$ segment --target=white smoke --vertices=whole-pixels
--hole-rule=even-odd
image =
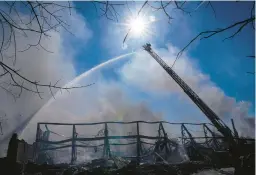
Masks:
[[[137,120],[152,121],[157,121],[162,120],[161,114],[153,113],[144,102],[132,102],[132,99],[127,96],[122,89],[121,85],[119,83],[98,79],[97,83],[90,88],[82,89],[76,91],[72,91],[69,93],[65,92],[52,102],[41,109],[33,118],[20,136],[28,142],[31,143],[35,141],[35,134],[31,134],[32,131],[36,131],[37,123],[42,122],[78,123],[85,123],[109,121],[133,121]],[[126,136],[130,134],[134,135],[137,134],[136,124],[123,125],[117,124],[109,124],[108,126],[110,135]],[[66,139],[72,137],[72,129],[67,126],[60,126],[48,125],[50,130],[64,136],[60,137],[59,135],[51,134],[49,139],[54,141]],[[78,133],[78,137],[95,137],[104,127],[104,125],[95,125],[91,126],[76,126],[76,132]],[[140,124],[140,134],[150,136],[155,136],[159,133],[157,131],[159,126],[157,124],[153,125],[146,125]],[[136,145],[130,146],[112,147],[112,151],[126,154],[128,156],[132,156],[136,155]],[[94,158],[102,156],[102,152],[100,150],[95,154],[93,149],[89,149],[82,157],[80,152],[80,158],[84,161],[85,156],[90,160]],[[86,144],[96,145],[103,144],[100,140],[96,142],[86,142]],[[134,140],[123,140],[121,139],[117,141],[120,143],[134,142]],[[70,157],[70,150],[67,150],[60,154]],[[88,83],[88,77],[78,82],[78,84],[83,83]],[[57,156],[54,161],[69,161],[69,159],[63,159],[59,160]],[[44,125],[40,125],[42,130],[45,130]],[[115,140],[111,141],[115,143]]]
[[[68,93],[64,93],[50,104],[42,108],[34,117],[24,131],[22,135],[28,142],[33,142],[36,136],[29,134],[31,130],[36,130],[36,122],[65,122],[69,123],[90,122],[115,121],[132,121],[136,120],[157,121],[162,119],[161,114],[155,114],[149,109],[145,103],[141,102],[132,102],[130,98],[123,92],[121,87],[119,83],[101,80],[101,81],[94,85],[90,88],[82,89]],[[95,128],[94,131],[93,128],[82,132],[87,132],[88,135],[92,135],[99,131],[99,128]],[[126,133],[135,131],[129,127],[128,127]],[[157,130],[152,130],[150,134],[155,135],[157,132]],[[88,82],[88,80],[82,80],[78,83],[84,83]]]
[[[42,36],[40,44],[46,49],[41,48],[39,45],[36,47],[32,47],[28,50],[24,52],[17,52],[17,60],[14,68],[20,70],[20,74],[33,81],[40,81],[41,84],[45,84],[54,83],[59,80],[58,86],[62,86],[75,77],[76,73],[73,64],[74,55],[76,51],[73,45],[70,43],[74,40],[78,40],[85,45],[92,36],[92,31],[88,28],[84,18],[73,9],[71,16],[68,9],[66,14],[63,10],[60,12],[66,23],[72,24],[69,30],[75,34],[75,37],[67,34],[67,33],[64,29],[60,29],[59,32],[52,30],[47,33],[50,37]],[[22,123],[37,111],[52,97],[49,88],[39,88],[39,91],[45,92],[42,95],[43,100],[36,94],[24,90],[19,98],[15,101],[12,96],[3,89],[0,88],[0,108],[1,114],[6,115],[5,119],[2,120],[2,126],[3,134],[0,138],[1,144],[5,144],[7,139],[13,131],[19,127],[23,128]],[[28,44],[37,44],[40,35],[31,32],[27,32],[27,38],[21,33],[16,33],[16,46],[18,51],[28,48]],[[9,49],[4,52],[4,63],[12,67],[13,65],[14,57],[10,58],[8,57],[14,55],[14,43],[12,43],[9,48]],[[0,79],[1,86],[8,88],[14,93],[19,93],[21,89],[6,86],[3,82],[7,82],[11,78],[6,76]],[[25,23],[30,18],[25,14],[20,16]],[[29,84],[24,83],[24,86],[35,90],[35,87]],[[9,28],[6,26],[5,33],[7,37]],[[35,27],[37,22],[30,24]],[[13,16],[13,19],[17,19],[17,16]],[[56,90],[52,91],[56,93]],[[5,151],[2,148],[1,151]]]

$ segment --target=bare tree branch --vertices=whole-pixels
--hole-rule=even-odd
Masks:
[[[170,20],[174,19],[167,13],[167,12],[165,8],[169,5],[171,1],[169,2],[164,6],[162,0],[161,2],[161,6],[165,14],[168,18],[168,23],[170,23]],[[176,2],[176,1],[175,0],[175,2]]]
[[[251,17],[252,19],[255,15],[255,2],[254,0],[252,5],[251,12]],[[253,29],[255,29],[255,21],[254,21],[250,24],[252,24]]]
[[[118,17],[119,15],[116,9],[116,7],[121,7],[126,5],[126,4],[122,2],[122,3],[117,2],[103,1],[95,1],[93,0],[91,1],[97,13],[99,13],[100,10],[100,17],[105,17],[109,20],[114,21],[118,21]],[[99,7],[99,11],[98,9]]]
[[[177,9],[178,9],[185,13],[190,15],[192,13],[186,10],[185,9],[184,7],[183,9],[183,5],[187,2],[185,1],[180,3],[182,3],[180,6],[178,1],[174,1],[175,4]]]
[[[42,98],[40,94],[42,94],[43,93],[38,90],[38,87],[48,87],[52,94],[52,88],[55,89],[63,89],[65,90],[74,89],[87,87],[93,85],[94,83],[82,86],[78,86],[66,87],[57,86],[58,80],[54,85],[48,84],[40,84],[39,82],[30,80],[19,73],[18,72],[2,62],[0,62],[0,66],[6,71],[4,74],[9,74],[14,84],[12,84],[12,86],[16,86],[28,91],[38,94],[40,98]],[[25,87],[23,84],[23,82],[25,82],[32,85],[36,88],[36,91],[30,88]],[[14,77],[15,76],[16,76],[23,80],[22,84],[17,81]]]
[[[173,67],[175,64],[177,60],[182,54],[192,43],[198,39],[200,39],[200,40],[209,38],[215,35],[228,30],[238,26],[240,26],[236,32],[223,40],[232,38],[242,31],[243,28],[247,25],[252,22],[254,22],[255,18],[254,16],[253,18],[249,18],[245,20],[237,22],[225,28],[218,29],[214,30],[205,31],[201,32],[195,37],[178,53],[176,58],[174,62],[171,67]]]
[[[14,101],[16,101],[17,97],[15,95],[12,91],[5,87],[0,85],[0,88],[5,91],[5,92],[13,97]]]
[[[60,90],[68,90],[87,87],[92,85],[95,83],[82,86],[62,87],[58,85],[59,80],[55,83],[43,84],[38,81],[34,81],[21,74],[19,71],[14,68],[17,58],[17,52],[24,52],[28,50],[32,47],[38,48],[39,47],[43,49],[44,51],[53,53],[43,46],[41,42],[43,36],[47,38],[51,36],[47,33],[52,30],[58,31],[57,27],[58,28],[62,28],[68,32],[72,34],[68,29],[69,25],[65,21],[60,18],[59,12],[65,10],[65,9],[69,10],[69,14],[71,15],[71,10],[72,8],[70,2],[66,5],[62,3],[34,1],[29,1],[19,2],[13,1],[15,2],[5,2],[9,9],[9,14],[5,11],[0,8],[0,16],[1,32],[0,53],[1,59],[0,64],[0,68],[3,68],[0,72],[0,78],[9,78],[10,83],[2,82],[0,88],[5,91],[9,94],[15,98],[13,99],[19,98],[24,90],[33,93],[38,94],[39,97],[42,98],[42,92],[40,88],[44,87],[49,89],[50,92],[54,99],[53,89]],[[38,35],[36,43],[31,43],[23,50],[18,51],[16,38],[17,33],[21,33],[24,37],[28,37],[27,32],[34,33]],[[20,6],[24,6],[24,9],[27,10],[28,18],[26,22],[20,17]],[[14,58],[13,62],[13,66],[9,66],[4,62],[4,58]],[[13,55],[3,55],[3,51],[8,51],[9,54],[12,51],[8,50],[13,45]],[[12,90],[11,87],[15,87],[19,89],[19,91],[16,95]],[[113,11],[112,2],[110,7]],[[117,11],[113,14],[117,16]],[[106,4],[103,2],[97,2],[100,3]],[[118,3],[113,3],[116,5]]]
[[[216,19],[216,13],[211,1],[208,1],[208,2],[206,6],[207,8],[209,4],[211,8],[214,14],[214,15]]]
[[[255,55],[253,56],[245,56],[249,58],[255,59]]]

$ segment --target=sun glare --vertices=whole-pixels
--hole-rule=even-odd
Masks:
[[[131,20],[130,21],[129,26],[131,29],[132,34],[135,36],[139,36],[143,35],[145,31],[147,26],[146,25],[145,19],[144,21],[143,18],[138,17],[138,18]]]
[[[126,34],[126,35],[123,42],[125,42],[128,36],[129,39],[130,37],[135,38],[137,38],[144,39],[149,37],[147,36],[154,35],[154,27],[151,26],[151,24],[156,22],[156,20],[155,16],[141,15],[136,17],[134,16],[129,16],[127,19],[126,23],[121,24],[124,25],[128,31]]]

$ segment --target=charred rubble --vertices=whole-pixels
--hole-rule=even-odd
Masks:
[[[81,137],[76,129],[77,124],[64,124],[66,125],[71,125],[73,129],[71,138],[63,138],[56,141],[52,141],[51,135],[55,135],[64,136],[48,129],[50,125],[56,126],[63,124],[49,123],[39,123],[36,136],[36,141],[31,145],[22,140],[18,139],[15,133],[10,140],[7,155],[7,157],[0,159],[0,164],[2,172],[7,172],[4,174],[64,174],[62,175],[75,174],[129,174],[133,173],[138,174],[172,174],[189,175],[204,170],[215,170],[224,173],[221,168],[236,168],[238,162],[234,162],[229,145],[226,140],[219,134],[213,132],[207,124],[196,124],[196,126],[202,126],[205,135],[201,136],[194,136],[188,127],[191,124],[179,123],[181,130],[181,137],[177,138],[170,138],[167,133],[164,124],[174,125],[175,124],[162,121],[156,122],[134,121],[127,124],[134,124],[137,131],[135,134],[130,133],[126,135],[113,136],[109,127],[112,122],[105,122],[99,123],[104,127],[99,130],[97,135],[93,137]],[[239,142],[243,142],[242,153],[240,157],[240,165],[246,168],[246,175],[254,174],[255,166],[255,139],[237,138]],[[156,136],[146,136],[141,134],[140,127],[141,123],[148,124],[156,124],[158,127]],[[87,148],[91,150],[90,155],[91,160],[87,161],[80,159],[86,157],[85,152],[81,152],[81,149],[85,150]],[[63,162],[57,160],[63,160],[60,154],[55,154],[62,149],[69,161]],[[122,152],[130,152],[130,156],[122,154]],[[122,122],[114,122],[121,125],[128,123]],[[113,140],[119,140],[119,142],[113,142]],[[124,149],[120,148],[127,147]]]

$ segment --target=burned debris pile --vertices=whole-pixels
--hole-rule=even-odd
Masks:
[[[156,174],[172,174],[189,175],[204,170],[219,170],[222,168],[236,168],[241,165],[245,168],[248,175],[254,174],[255,162],[254,158],[255,152],[255,139],[249,139],[239,138],[239,142],[243,142],[246,148],[238,163],[232,159],[231,151],[229,145],[220,133],[212,131],[214,128],[211,124],[171,123],[162,121],[156,122],[135,121],[133,122],[109,122],[78,124],[39,123],[37,128],[36,141],[31,145],[27,143],[23,140],[19,140],[15,134],[10,141],[7,157],[0,160],[1,169],[8,174],[61,174],[65,175],[86,174]],[[202,128],[202,135],[192,135],[196,128]],[[169,124],[173,129],[176,124],[182,131],[172,130],[167,127]],[[93,126],[93,130],[85,130],[80,126],[89,126]],[[63,125],[72,128],[69,130],[61,128]],[[194,128],[188,128],[191,124]],[[70,136],[66,136],[71,130]]]
[[[36,175],[40,174],[45,175],[79,175],[100,174],[98,175],[104,174],[108,175],[133,174],[148,174],[155,175],[159,174],[188,175],[198,172],[202,170],[212,169],[214,168],[211,164],[207,164],[202,162],[189,162],[178,164],[167,164],[161,163],[147,164],[149,163],[144,164],[142,163],[138,165],[137,163],[130,162],[124,166],[120,168],[111,160],[99,160],[92,163],[76,165],[63,164],[55,165],[42,164],[40,165],[30,162],[23,164],[19,163],[15,163],[15,166],[10,167],[5,159],[1,159],[1,168],[2,172],[6,172],[6,174],[12,174],[19,175],[23,174],[32,175]]]

